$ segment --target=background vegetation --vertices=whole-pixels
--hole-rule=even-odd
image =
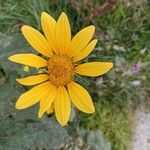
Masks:
[[[150,9],[148,0],[54,0],[56,1],[48,0],[0,0],[0,88],[0,150],[12,150],[29,149],[33,150],[66,149],[75,149],[118,150],[127,150],[130,143],[132,132],[134,110],[141,105],[146,105],[147,110],[149,110],[150,76],[150,19]],[[32,49],[26,42],[20,33],[20,27],[25,24],[31,25],[41,31],[40,18],[41,11],[49,12],[56,20],[61,12],[65,11],[69,17],[72,28],[73,35],[79,30],[93,23],[96,27],[96,32],[95,37],[99,39],[98,45],[93,52],[85,61],[112,61],[115,67],[105,76],[100,77],[96,79],[88,78],[77,78],[78,81],[88,88],[93,98],[94,103],[96,107],[96,113],[92,115],[87,115],[73,109],[71,120],[66,128],[62,128],[55,122],[55,118],[50,116],[44,116],[40,121],[37,116],[38,105],[29,109],[22,111],[15,110],[14,106],[19,94],[26,90],[26,88],[16,83],[15,78],[25,76],[36,70],[30,69],[30,72],[24,72],[23,69],[24,66],[13,64],[6,59],[12,54],[23,52],[32,51]]]

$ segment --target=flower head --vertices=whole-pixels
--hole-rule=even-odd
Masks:
[[[75,74],[86,76],[97,76],[101,75],[105,73],[112,68],[113,64],[110,62],[95,62],[85,63],[80,65],[77,62],[83,59],[91,53],[97,43],[97,39],[91,40],[94,33],[95,27],[91,25],[83,29],[79,32],[71,39],[71,33],[70,24],[67,17],[65,13],[61,14],[57,22],[48,14],[46,12],[42,12],[41,19],[41,23],[44,34],[43,35],[38,31],[30,26],[24,25],[21,29],[24,36],[31,46],[38,52],[44,56],[44,57],[29,53],[20,54],[16,54],[9,57],[9,60],[28,66],[32,67],[41,68],[45,68],[45,73],[42,73],[21,79],[17,79],[18,82],[23,85],[30,86],[36,85],[28,91],[22,94],[19,98],[16,104],[16,109],[24,109],[29,107],[39,102],[40,102],[40,107],[38,115],[40,119],[45,112],[50,113],[55,112],[55,116],[59,123],[63,126],[67,123],[70,117],[71,107],[71,102],[80,110],[87,113],[92,113],[95,111],[93,103],[89,94],[83,87],[74,81]]]
[[[131,69],[131,72],[134,74],[139,72],[141,68],[139,67],[141,67],[139,63],[135,63],[135,65],[134,63]]]

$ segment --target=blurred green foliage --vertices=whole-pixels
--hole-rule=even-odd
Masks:
[[[37,149],[75,149],[73,148],[84,149],[99,150],[97,146],[105,150],[126,150],[130,141],[132,133],[132,126],[134,109],[141,104],[145,104],[149,108],[148,104],[150,89],[150,41],[150,9],[148,0],[143,1],[139,0],[91,0],[65,0],[57,0],[53,1],[47,0],[0,0],[0,88],[0,149],[4,150]],[[30,25],[41,31],[40,16],[42,11],[49,12],[56,20],[62,11],[66,12],[70,20],[73,35],[82,28],[93,23],[96,27],[96,32],[95,37],[99,39],[98,45],[90,56],[82,62],[91,61],[113,61],[114,67],[107,75],[97,79],[78,77],[75,79],[89,89],[96,107],[96,113],[92,115],[86,115],[80,112],[75,113],[67,128],[62,128],[55,122],[55,118],[49,118],[45,116],[40,120],[37,119],[37,114],[38,106],[22,111],[17,111],[14,106],[18,96],[27,89],[16,83],[15,78],[27,76],[37,71],[31,68],[29,73],[23,71],[23,66],[12,63],[8,61],[8,56],[16,53],[27,52],[31,52],[36,53],[27,43],[19,33],[21,25],[26,24]],[[140,68],[136,73],[132,71],[134,64],[139,64]]]

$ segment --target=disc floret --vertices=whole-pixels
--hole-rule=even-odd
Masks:
[[[57,86],[64,86],[68,83],[72,81],[74,72],[74,67],[72,62],[71,59],[66,56],[60,55],[55,55],[49,59],[48,62],[48,67],[49,79],[51,83]]]

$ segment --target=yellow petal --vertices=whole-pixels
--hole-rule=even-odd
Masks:
[[[57,91],[57,87],[53,85],[51,85],[51,87],[48,93],[47,92],[47,96],[46,94],[44,98],[43,96],[43,98],[40,102],[40,109],[38,115],[39,118],[41,118],[44,113],[50,108],[53,102],[56,97]]]
[[[30,90],[22,94],[19,98],[16,104],[16,108],[19,109],[24,109],[30,107],[40,101],[40,100],[45,94],[49,89],[51,84],[49,83],[51,82],[47,82],[43,83],[34,87]]]
[[[49,115],[53,113],[54,113],[54,105],[52,104],[50,108],[45,112]]]
[[[93,103],[89,94],[83,87],[78,84],[74,82],[70,82],[68,85],[68,90],[70,98],[74,105],[80,110],[87,113],[93,113],[95,111]]]
[[[81,60],[86,57],[91,53],[95,46],[98,40],[96,39],[92,41],[91,41],[80,53],[73,57],[73,61],[76,62]]]
[[[109,71],[113,66],[113,63],[109,62],[91,62],[89,63],[85,63],[80,65],[75,68],[75,72],[81,75],[90,76],[94,76],[92,77],[102,75]]]
[[[95,29],[95,28],[94,26],[91,26],[87,27],[83,29],[74,36],[72,40],[69,48],[70,50],[70,57],[75,56],[82,50],[85,48],[90,41],[94,33]]]
[[[56,41],[55,32],[56,26],[56,22],[48,13],[44,12],[42,12],[41,17],[41,23],[43,31],[52,49],[55,53],[59,53],[57,52],[58,50]]]
[[[55,114],[58,121],[62,126],[65,126],[68,121],[70,117],[71,105],[69,96],[65,88],[66,87],[58,87],[58,92],[56,98],[54,102]]]
[[[36,55],[32,54],[17,54],[10,56],[9,59],[10,60],[14,62],[29,66],[38,68],[47,66],[47,61],[44,59]]]
[[[69,47],[71,39],[71,32],[70,25],[67,15],[63,12],[60,16],[57,22],[56,27],[56,38],[59,50],[59,53],[63,54],[67,53],[67,52],[69,49]]]
[[[23,34],[26,39],[34,49],[38,51],[40,53],[48,57],[50,57],[52,55],[52,51],[50,46],[47,40],[46,39],[40,32],[33,28],[29,26],[25,25],[21,28]]]
[[[40,75],[31,76],[24,78],[20,79],[16,79],[17,81],[18,82],[23,85],[29,85],[27,86],[31,85],[35,85],[43,82],[49,79],[49,76],[46,74],[38,74]]]

